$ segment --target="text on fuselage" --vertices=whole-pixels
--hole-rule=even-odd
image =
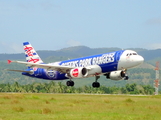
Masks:
[[[84,58],[83,60],[83,58],[79,60],[72,61],[63,63],[60,65],[64,66],[79,67],[84,67],[92,65],[96,65],[109,63],[114,62],[115,58],[114,60],[115,51],[114,53],[104,54],[100,56],[97,56],[89,58]]]

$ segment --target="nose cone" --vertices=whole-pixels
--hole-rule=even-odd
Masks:
[[[142,56],[138,55],[135,60],[138,64],[142,64],[144,62],[144,58]]]

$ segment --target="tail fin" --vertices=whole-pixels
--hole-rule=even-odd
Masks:
[[[37,53],[29,42],[24,42],[23,44],[25,52],[27,62],[35,63],[39,63],[39,64],[43,63],[43,62]]]

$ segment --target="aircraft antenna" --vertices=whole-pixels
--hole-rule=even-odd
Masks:
[[[155,95],[158,95],[158,91],[160,83],[159,85],[159,61],[157,61],[156,64],[156,69],[155,67],[156,75],[156,80],[154,80],[154,85],[155,91]]]

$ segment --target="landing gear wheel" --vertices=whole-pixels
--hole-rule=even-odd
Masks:
[[[74,81],[67,81],[66,84],[68,86],[74,86]]]
[[[98,82],[93,82],[92,86],[95,88],[96,88],[100,87],[100,83]]]
[[[69,81],[71,82],[71,86],[74,86],[74,81]]]
[[[67,81],[66,84],[68,86],[70,86],[70,81]]]
[[[130,78],[127,76],[125,76],[124,80],[128,80]]]

